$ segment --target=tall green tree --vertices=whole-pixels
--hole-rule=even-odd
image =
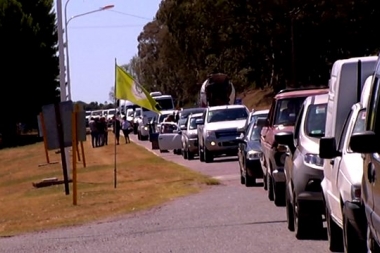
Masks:
[[[23,0],[0,0],[0,38],[0,67],[2,75],[0,77],[1,90],[0,95],[0,107],[2,112],[2,116],[8,120],[0,122],[0,132],[2,132],[4,137],[4,141],[12,142],[15,123],[22,122],[30,126],[36,126],[36,116],[40,112],[43,105],[56,102],[59,98],[59,92],[58,87],[59,83],[57,79],[59,72],[57,53],[57,41],[56,16],[53,10],[53,0],[39,0],[35,1]]]

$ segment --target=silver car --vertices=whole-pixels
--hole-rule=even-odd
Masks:
[[[319,156],[319,139],[325,135],[325,126],[327,110],[328,94],[324,94],[309,97],[305,100],[294,128],[294,134],[291,132],[276,133],[275,140],[287,149],[287,156],[285,160],[286,193],[286,208],[288,225],[288,229],[295,232],[298,239],[320,234],[323,229],[323,215],[325,211],[321,183],[324,177],[323,168],[323,160]]]
[[[188,118],[187,122],[186,129],[184,128],[182,131],[182,154],[184,159],[188,159],[189,160],[193,159],[195,154],[198,154],[198,142],[197,127],[196,120],[202,118],[203,113],[197,113],[195,114],[191,114]]]

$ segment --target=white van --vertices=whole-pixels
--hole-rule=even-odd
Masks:
[[[352,154],[348,146],[348,140],[354,130],[356,122],[361,122],[359,117],[364,117],[360,112],[366,105],[371,84],[372,77],[378,56],[370,56],[335,61],[333,66],[329,83],[329,96],[326,122],[325,137],[321,138],[319,154],[323,161],[324,178],[321,184],[325,203],[327,226],[329,237],[329,246],[331,251],[342,251],[345,245],[347,252],[361,252],[360,247],[364,247],[361,235],[361,229],[355,228],[357,224],[363,216],[360,205],[354,205],[360,198],[360,196],[356,196],[359,192],[362,173],[362,166],[359,165],[363,163],[360,155],[356,154]],[[354,170],[351,166],[355,166]]]

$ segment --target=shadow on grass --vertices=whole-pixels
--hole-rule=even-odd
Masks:
[[[29,145],[37,143],[42,141],[43,139],[36,134],[26,134],[24,135],[16,135],[11,141],[9,140],[5,140],[1,143],[0,144],[0,149],[7,148],[11,148]]]

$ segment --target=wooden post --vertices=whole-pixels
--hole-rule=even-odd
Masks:
[[[43,114],[41,111],[40,116],[39,114],[42,130],[43,138],[45,153],[47,164],[50,164],[50,161],[48,152],[47,139],[46,140],[47,136],[46,127],[44,123],[44,119]]]
[[[77,113],[75,109],[72,114],[72,150],[72,171],[73,175],[72,179],[73,191],[73,205],[77,205],[77,171],[76,162],[77,155],[76,157],[77,149]]]

